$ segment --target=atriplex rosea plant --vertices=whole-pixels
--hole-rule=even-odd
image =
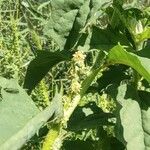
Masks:
[[[51,4],[52,9],[51,16],[44,28],[45,35],[52,38],[59,45],[59,51],[53,52],[37,51],[37,56],[30,64],[26,75],[25,86],[27,89],[32,90],[36,85],[52,67],[61,61],[73,60],[74,67],[71,69],[73,75],[71,87],[72,92],[71,94],[67,91],[64,92],[71,95],[71,99],[66,98],[64,103],[69,103],[68,106],[64,107],[64,116],[61,118],[62,128],[67,128],[66,124],[74,110],[77,106],[82,97],[92,90],[94,87],[95,91],[100,93],[103,90],[109,95],[116,100],[117,106],[116,110],[114,114],[116,116],[115,131],[115,135],[118,140],[122,142],[127,149],[147,149],[150,143],[149,140],[149,132],[148,121],[149,107],[146,101],[149,95],[148,91],[142,90],[140,85],[143,81],[150,82],[150,72],[149,63],[150,63],[148,51],[149,50],[148,39],[150,37],[149,16],[149,7],[145,7],[141,4],[134,1],[133,3],[125,3],[122,1],[103,1],[77,0],[75,1],[52,1]],[[87,116],[84,121],[78,120],[80,124],[76,124],[76,128],[79,130],[110,124],[110,122],[105,121],[114,116],[111,114],[100,113],[102,114],[97,117]],[[94,49],[99,50],[95,63],[85,77],[81,79],[81,75],[80,70],[83,70],[84,66],[84,55],[81,53],[87,53]],[[96,80],[97,85],[96,87],[92,84],[99,72],[101,72],[102,76]],[[111,65],[115,65],[116,70],[108,71],[103,71],[108,68],[111,70]],[[76,86],[76,90],[72,90],[72,86]],[[109,75],[108,80],[105,72]],[[129,66],[127,67],[121,65],[123,65]],[[73,52],[74,54],[72,59]]]
[[[110,140],[115,140],[119,150],[124,149],[132,150],[135,149],[140,150],[149,149],[150,145],[150,129],[149,125],[150,121],[149,85],[150,81],[150,55],[149,51],[150,47],[149,43],[150,33],[150,7],[141,2],[136,1],[130,2],[126,2],[122,0],[107,0],[103,1],[99,0],[75,0],[65,1],[56,0],[50,2],[51,10],[51,15],[46,24],[43,31],[45,37],[51,38],[59,48],[53,52],[48,51],[36,50],[36,58],[29,64],[25,80],[24,87],[30,93],[48,72],[55,66],[61,62],[70,62],[71,66],[67,72],[69,75],[69,87],[63,89],[63,80],[59,90],[57,86],[56,93],[50,105],[43,111],[38,113],[16,136],[6,143],[2,145],[4,149],[11,143],[15,144],[19,147],[35,133],[35,129],[39,129],[52,115],[54,116],[51,128],[43,144],[43,150],[52,149],[60,149],[63,144],[63,138],[67,132],[71,131],[75,132],[87,129],[96,129],[99,134],[99,140],[101,140],[95,149],[114,149]],[[104,93],[116,102],[115,111],[105,113],[94,103],[90,103],[78,108],[78,104],[82,102],[89,93],[95,94],[96,92],[100,95]],[[113,138],[107,136],[102,126],[115,126]],[[89,56],[93,51],[96,52],[94,64],[90,65],[90,61]],[[26,132],[29,128],[28,139]],[[2,87],[5,91],[7,87]],[[20,139],[15,141],[15,137]],[[35,128],[33,131],[33,124]]]

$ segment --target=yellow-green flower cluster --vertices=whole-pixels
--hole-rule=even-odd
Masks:
[[[86,56],[82,51],[78,51],[74,53],[73,56],[72,60],[73,62],[73,66],[71,70],[70,69],[71,83],[70,87],[71,93],[76,94],[78,94],[80,92],[81,88],[81,84],[80,81],[81,83],[80,75],[82,71],[83,69],[84,71],[85,66],[84,61]]]
[[[73,56],[72,61],[73,59],[74,63],[79,65],[80,66],[84,65],[84,62],[86,55],[84,55],[82,51],[78,51],[74,53]]]

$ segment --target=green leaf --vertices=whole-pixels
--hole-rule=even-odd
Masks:
[[[150,129],[149,125],[150,121],[150,106],[149,99],[150,93],[142,91],[137,92],[136,89],[129,85],[124,85],[126,84],[122,85],[117,89],[118,93],[117,94],[116,99],[118,103],[117,108],[118,108],[116,113],[117,119],[116,129],[115,130],[117,138],[126,146],[126,149],[130,150],[137,149],[135,150],[140,150],[149,149],[150,145],[149,141],[150,139]],[[139,97],[140,95],[140,99]]]
[[[24,88],[29,90],[31,92],[34,88],[42,79],[48,72],[52,67],[62,61],[68,60],[71,58],[69,57],[71,53],[64,51],[49,52],[47,51],[37,51],[38,53],[37,52],[37,57],[33,60],[31,62],[28,67],[25,79]]]
[[[32,136],[36,134],[41,127],[51,118],[53,119],[54,114],[55,114],[56,119],[57,117],[59,118],[61,114],[58,111],[57,105],[61,100],[62,102],[62,93],[57,91],[51,103],[52,104],[43,110],[43,111],[39,112],[39,111],[34,104],[30,98],[25,92],[24,90],[14,83],[15,82],[10,80],[10,81],[3,79],[1,79],[2,83],[2,89],[6,87],[16,88],[20,91],[19,92],[18,94],[14,93],[8,93],[4,90],[2,90],[2,95],[3,99],[0,103],[0,130],[1,134],[0,139],[0,149],[3,150],[17,150],[21,148]]]
[[[120,45],[116,45],[118,46],[113,47],[110,51],[108,55],[108,60],[107,58],[108,64],[122,64],[127,65],[133,68],[149,82],[150,82],[150,59],[145,57],[142,57],[133,53],[129,52],[128,52]]]
[[[118,110],[116,116],[117,116],[116,135],[119,140],[124,143],[124,144],[128,150],[134,150],[132,149],[140,150],[145,149],[144,138],[144,132],[142,126],[141,112],[139,104],[137,101],[138,100],[138,96],[135,89],[130,86],[126,85],[122,85],[118,88],[118,92],[116,98],[116,99],[118,103]]]
[[[142,91],[138,91],[139,96],[141,101],[141,108],[142,118],[142,122],[144,133],[144,140],[146,149],[149,149],[150,147],[150,141],[149,143],[150,139],[150,125],[149,127],[150,121],[150,92]]]
[[[31,99],[22,88],[18,85],[16,81],[12,79],[10,80],[5,79],[1,77],[0,78],[1,95],[0,108],[0,134],[1,132],[0,141],[0,150],[1,148],[2,150],[1,145],[4,144],[22,129],[28,122],[31,119],[39,112],[38,108],[37,108]],[[6,90],[4,89],[11,89],[11,92]],[[14,90],[19,92],[13,92]]]
[[[110,113],[105,113],[93,102],[86,104],[85,106],[81,107],[80,106],[76,108],[70,119],[68,123],[68,128],[69,130],[73,130],[77,131],[79,130],[95,128],[100,126],[107,125],[113,125],[113,122],[109,121],[108,119],[114,118],[114,115]]]
[[[65,44],[67,39],[69,35],[71,30],[72,30],[74,22],[75,22],[76,17],[78,13],[79,8],[84,4],[85,0],[69,0],[71,1],[66,0],[62,1],[63,0],[56,0],[51,2],[51,17],[48,21],[44,29],[44,34],[50,37],[55,40],[55,41],[59,46],[61,50],[64,49]],[[79,30],[78,27],[77,30]]]

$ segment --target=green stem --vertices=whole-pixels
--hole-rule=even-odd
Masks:
[[[80,94],[82,98],[86,92],[93,81],[102,68],[104,68],[104,67],[103,63],[106,55],[105,54],[103,51],[100,51],[92,68],[89,75],[87,77],[82,83]]]
[[[61,127],[60,124],[53,124],[51,128],[48,132],[48,134],[46,136],[45,141],[44,139],[42,150],[53,150],[53,146],[55,141],[58,137],[59,136],[60,128]]]

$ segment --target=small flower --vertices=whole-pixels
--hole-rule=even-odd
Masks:
[[[82,54],[84,53],[80,51],[78,51],[74,53],[73,56],[73,60],[74,62],[79,64],[84,62],[86,55]]]
[[[71,87],[71,91],[74,93],[79,93],[81,88],[81,84],[76,80],[72,80]]]

